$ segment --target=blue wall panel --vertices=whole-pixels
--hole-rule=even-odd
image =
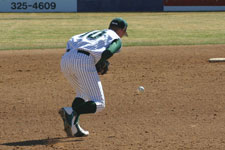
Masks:
[[[77,2],[78,7],[77,8],[78,12],[133,12],[137,11],[139,12],[158,11],[163,11],[163,0],[77,0],[78,4]]]

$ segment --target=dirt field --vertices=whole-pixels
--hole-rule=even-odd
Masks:
[[[83,128],[89,130],[90,134],[88,137],[78,138],[67,138],[63,130],[63,123],[58,114],[58,109],[64,106],[70,106],[75,95],[75,93],[60,71],[60,58],[65,50],[61,49],[56,50],[12,51],[0,51],[0,146],[0,150],[103,150],[225,150],[225,63],[209,63],[208,59],[212,57],[225,57],[225,45],[208,45],[208,46],[132,47],[127,47],[120,53],[110,59],[111,64],[109,73],[101,77],[106,99],[106,109],[100,113],[81,116],[80,124]],[[139,85],[145,86],[145,92],[140,94],[136,91]]]

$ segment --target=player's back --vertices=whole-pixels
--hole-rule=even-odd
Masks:
[[[91,51],[100,52],[104,51],[115,39],[120,39],[120,38],[114,31],[107,29],[104,30],[96,30],[73,36],[69,41],[68,43],[68,47],[69,49],[74,48],[78,49],[77,48],[85,50],[91,52]]]

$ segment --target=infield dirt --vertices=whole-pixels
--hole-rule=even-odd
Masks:
[[[111,64],[109,73],[101,77],[106,100],[106,109],[99,113],[95,114],[81,116],[80,124],[85,129],[89,130],[90,134],[88,137],[78,138],[67,138],[63,130],[63,123],[58,114],[58,109],[65,106],[70,106],[75,95],[75,91],[70,86],[60,71],[60,59],[64,52],[64,49],[50,50],[40,50],[0,51],[0,150],[70,150],[72,149],[81,150],[165,150],[225,150],[225,62],[209,63],[208,59],[214,57],[225,57],[225,45],[205,45],[203,46],[169,46],[147,47],[124,47],[121,53],[117,54],[110,59]],[[141,85],[145,87],[145,93],[137,94],[137,88]]]

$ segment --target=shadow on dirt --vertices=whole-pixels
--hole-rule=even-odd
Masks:
[[[16,142],[4,143],[0,144],[0,145],[11,146],[29,146],[44,145],[53,145],[59,143],[75,142],[80,142],[84,140],[82,139],[74,139],[66,137],[62,138],[51,138],[38,140],[34,140],[22,141]]]

